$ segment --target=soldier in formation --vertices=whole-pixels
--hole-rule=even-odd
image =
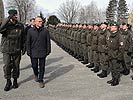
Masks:
[[[104,78],[107,77],[109,73],[111,73],[112,79],[106,82],[112,85],[110,86],[115,86],[119,84],[121,74],[126,75],[130,74],[130,69],[133,69],[132,65],[133,53],[133,34],[131,29],[131,25],[124,23],[120,25],[117,24],[119,23],[114,22],[109,24],[106,22],[105,22],[98,24],[99,23],[91,24],[77,24],[79,23],[71,24],[64,24],[66,23],[61,24],[61,23],[56,26],[54,25],[49,25],[48,30],[49,28],[51,38],[63,49],[82,63],[86,65],[86,67],[91,68],[91,70],[95,73],[99,73],[96,75],[100,78]],[[131,76],[132,78],[133,80],[133,76]]]

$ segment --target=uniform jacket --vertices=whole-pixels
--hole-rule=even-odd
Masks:
[[[122,30],[121,33],[121,35],[123,43],[123,48],[122,46],[123,51],[132,52],[131,48],[132,42],[133,41],[132,38],[132,34],[129,30],[127,31]]]
[[[100,30],[100,33],[98,39],[98,52],[104,53],[108,53],[106,52],[107,50],[107,30]]]
[[[108,48],[108,55],[109,59],[114,59],[121,60],[122,56],[122,50],[123,42],[119,32],[114,32],[116,33],[111,33],[108,40],[108,46],[107,44]]]
[[[91,47],[93,51],[98,51],[98,40],[99,30],[95,31],[92,32],[92,36]]]
[[[20,51],[25,51],[25,41],[26,39],[24,29],[23,23],[22,25],[20,22],[16,21],[16,23],[12,23],[9,19],[10,18],[6,18],[2,23],[0,28],[0,32],[2,35],[1,45],[1,49],[3,53],[14,54],[19,54],[22,52]]]
[[[27,36],[27,44],[26,42],[27,50],[27,54],[32,57],[35,58],[41,58],[45,57],[50,54],[51,50],[51,46],[50,39],[49,31],[45,28],[43,27],[38,30],[36,27],[32,27],[34,28],[30,28],[28,31]]]
[[[92,36],[92,30],[88,30],[87,33],[86,39],[87,43],[87,46],[91,46]]]

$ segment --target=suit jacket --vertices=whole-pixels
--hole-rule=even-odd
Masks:
[[[51,48],[50,37],[49,32],[46,28],[42,27],[39,29],[35,28],[37,27],[33,27],[29,29],[27,35],[27,42],[26,40],[27,44],[26,42],[27,46],[27,54],[32,57],[35,58],[43,58],[50,54],[51,50]]]

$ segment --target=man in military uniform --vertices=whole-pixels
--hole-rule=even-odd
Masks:
[[[99,28],[98,24],[94,24],[94,29],[92,33],[92,38],[91,45],[92,53],[91,60],[93,64],[94,62],[94,68],[90,70],[93,71],[96,73],[99,72],[100,68],[99,70],[99,61],[98,48],[98,40],[99,32]]]
[[[87,49],[88,53],[88,65],[85,67],[92,68],[94,67],[93,59],[91,58],[93,58],[92,55],[93,57],[92,52],[91,45],[92,39],[93,25],[89,24],[87,28],[88,28],[86,39],[87,46],[88,50]]]
[[[123,69],[122,74],[127,75],[130,73],[131,61],[131,59],[132,47],[131,47],[133,39],[132,41],[132,34],[130,30],[128,29],[128,25],[130,24],[123,23],[122,26],[123,26],[121,30],[121,35],[123,42],[123,48],[122,46],[123,52],[122,51],[123,57],[122,55],[123,62],[122,60]]]
[[[101,24],[100,28],[100,32],[98,33],[100,33],[98,39],[98,52],[99,56],[100,68],[102,71],[100,74],[96,74],[101,78],[107,77],[108,66],[107,55],[107,40],[108,32],[107,27],[108,23],[105,22]]]
[[[88,64],[88,58],[87,45],[87,40],[86,42],[87,36],[87,25],[85,23],[83,26],[83,30],[81,34],[81,42],[82,50],[83,58],[83,62],[81,63],[85,64]]]
[[[18,87],[17,79],[19,78],[20,71],[19,67],[21,58],[21,51],[23,55],[25,52],[25,37],[24,28],[23,23],[22,25],[19,21],[18,23],[17,17],[18,19],[17,15],[17,11],[13,9],[12,9],[8,11],[9,17],[4,20],[1,25],[0,30],[1,35],[2,33],[1,47],[3,55],[3,59],[4,67],[3,66],[4,72],[4,76],[6,80],[7,78],[7,81],[4,89],[5,91],[9,91],[11,88],[11,86],[15,89],[15,88],[19,88]],[[11,77],[14,79],[13,82],[13,86],[12,86]]]
[[[120,36],[119,27],[117,23],[113,23],[111,26],[110,33],[110,37],[109,35],[107,46],[108,46],[107,50],[108,48],[108,56],[109,62],[111,69],[111,71],[112,79],[106,82],[109,84],[111,84],[111,86],[115,86],[119,84],[120,78],[120,73],[122,70],[121,64],[122,58],[121,60],[122,56],[122,51],[121,47],[123,46],[123,42],[121,36]]]

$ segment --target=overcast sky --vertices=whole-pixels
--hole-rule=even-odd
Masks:
[[[35,0],[37,1],[37,5],[39,5],[43,7],[43,8],[48,10],[48,12],[56,12],[59,7],[63,2],[68,1],[66,0]],[[79,1],[81,5],[88,5],[91,1],[95,1],[98,7],[102,9],[105,9],[108,5],[109,0],[77,0]],[[131,5],[133,2],[132,0],[126,0],[128,5]]]

